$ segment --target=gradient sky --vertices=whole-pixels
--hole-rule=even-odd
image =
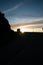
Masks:
[[[43,0],[0,0],[0,11],[4,13],[5,13],[5,15],[9,21],[10,24],[20,23],[27,22],[25,23],[29,22],[30,24],[31,21],[40,20],[42,19],[43,21]]]

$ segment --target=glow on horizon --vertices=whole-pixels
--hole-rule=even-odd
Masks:
[[[40,28],[33,28],[35,29],[29,28],[30,29],[22,28],[24,29],[20,29],[20,32],[24,33],[25,32],[43,32],[43,30]],[[11,29],[14,30],[16,33],[17,29],[16,29]]]
[[[31,24],[29,28],[29,25],[25,25],[27,26],[22,26],[16,27],[12,27],[12,30],[17,31],[17,29],[20,29],[20,32],[24,33],[25,32],[43,32],[42,27],[38,27],[40,28],[36,27],[38,26],[34,27],[36,26],[32,27],[33,25],[31,27]]]
[[[32,29],[23,28],[19,30],[23,33],[26,32],[32,32]]]

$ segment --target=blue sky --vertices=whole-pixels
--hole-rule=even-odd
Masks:
[[[5,13],[6,18],[8,19],[10,24],[21,23],[25,22],[23,23],[28,22],[29,22],[29,23],[34,20],[38,19],[38,20],[42,19],[43,21],[43,0],[0,0],[0,12],[1,10],[4,14]]]

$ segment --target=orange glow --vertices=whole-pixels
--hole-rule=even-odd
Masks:
[[[17,31],[17,29],[20,29],[20,32],[24,33],[25,32],[43,32],[42,28],[43,28],[42,26],[41,28],[42,24],[40,26],[39,24],[35,25],[31,24],[33,25],[25,25],[17,26],[13,26],[11,29],[15,31]]]
[[[32,32],[33,30],[29,28],[21,28],[20,30],[22,33],[27,32]]]

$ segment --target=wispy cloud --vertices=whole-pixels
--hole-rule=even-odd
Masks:
[[[24,4],[22,2],[20,3],[15,6],[14,6],[11,8],[4,11],[2,12],[4,13],[9,12],[13,10],[15,10]]]
[[[41,18],[28,18],[30,17],[26,18],[22,18],[16,17],[10,17],[12,18],[8,18],[8,19],[11,25],[12,24],[23,24],[27,25],[28,23],[31,24],[36,24],[37,23],[38,24],[43,23],[43,17]]]

